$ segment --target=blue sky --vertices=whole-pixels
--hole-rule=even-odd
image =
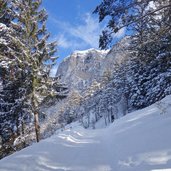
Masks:
[[[71,54],[73,51],[78,50],[83,50],[91,48],[98,48],[99,35],[104,27],[103,23],[99,24],[98,20],[98,16],[92,13],[98,4],[100,4],[101,0],[43,0],[43,6],[47,11],[48,15],[49,15],[47,23],[48,30],[51,34],[51,40],[57,40],[58,44],[58,56],[59,54],[58,64],[65,57]],[[116,38],[121,36],[123,34],[123,30],[116,35]]]
[[[43,5],[47,11],[49,16],[48,20],[47,25],[49,32],[51,32],[51,39],[53,40],[57,40],[58,42],[58,53],[61,59],[64,57],[68,56],[72,51],[77,50],[82,50],[94,47],[94,48],[98,48],[98,38],[102,28],[102,25],[98,23],[98,16],[94,14],[94,16],[92,13],[95,8],[101,1],[99,0],[44,0]]]

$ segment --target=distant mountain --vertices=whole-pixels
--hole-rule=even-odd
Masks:
[[[59,102],[59,101],[52,107],[48,108],[44,111],[47,115],[47,119],[51,120],[45,123],[53,122],[55,127],[59,127],[58,122],[66,124],[78,119],[83,118],[89,128],[91,122],[97,121],[101,117],[105,117],[105,121],[108,115],[108,121],[106,121],[106,124],[113,119],[110,118],[117,119],[121,115],[125,115],[125,108],[120,104],[124,105],[125,102],[123,102],[124,98],[118,92],[114,91],[113,82],[112,83],[115,68],[116,64],[120,65],[124,59],[125,60],[128,55],[126,48],[128,45],[128,40],[129,39],[125,38],[117,44],[110,50],[104,50],[90,49],[83,51],[75,51],[69,56],[64,59],[59,66],[57,71],[57,75],[61,80],[64,83],[68,86],[69,92],[68,97],[63,100]]]
[[[108,49],[107,51],[92,49],[87,49],[89,50],[81,51],[76,51],[66,58],[64,60],[59,66],[57,72],[57,77],[58,75],[61,79],[61,81],[65,82],[68,86],[70,90],[75,90],[82,94],[85,91],[91,86],[92,82],[95,81],[100,82],[101,78],[103,74],[102,71],[104,68],[104,64],[105,58],[109,51]]]

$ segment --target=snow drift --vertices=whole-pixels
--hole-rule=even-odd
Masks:
[[[171,138],[170,134],[171,130],[171,96],[166,96],[162,101],[158,102],[147,108],[129,114],[124,117],[117,120],[107,128],[91,130],[89,129],[83,129],[78,123],[74,123],[63,130],[59,130],[56,134],[51,137],[25,149],[1,160],[0,163],[0,171],[171,171]]]

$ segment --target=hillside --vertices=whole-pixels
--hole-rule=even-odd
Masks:
[[[88,129],[83,129],[78,123],[74,123],[65,128],[65,130],[61,130],[51,137],[25,149],[1,160],[0,163],[0,171],[171,171],[171,140],[170,136],[171,126],[171,103],[170,105],[171,96],[166,96],[162,101],[158,102],[147,108],[129,114],[117,120],[107,128],[103,129],[96,129],[92,130]]]
[[[46,118],[41,127],[42,132],[48,132],[55,129],[60,127],[60,124],[64,125],[77,120],[85,116],[83,123],[86,127],[91,127],[93,123],[98,121],[101,117],[105,118],[107,124],[109,123],[106,119],[111,113],[115,114],[114,118],[116,119],[125,114],[125,100],[120,90],[115,91],[116,85],[113,78],[116,74],[115,70],[117,65],[121,65],[122,62],[128,58],[129,54],[126,48],[129,43],[129,38],[125,36],[121,41],[114,45],[112,49],[108,50],[104,50],[90,49],[82,51],[77,51],[73,52],[70,56],[66,57],[60,64],[58,68],[56,76],[60,77],[60,81],[66,84],[68,88],[69,92],[67,98],[60,101],[56,101],[56,104],[50,107],[44,108],[41,110],[46,114]],[[93,120],[88,119],[93,117]],[[121,80],[118,77],[117,80]],[[47,126],[49,130],[47,131]]]
[[[87,2],[77,0],[73,1],[62,1],[30,0],[0,0],[0,161],[0,171],[46,171],[51,170],[86,171],[152,171],[171,170],[171,140],[170,136],[171,124],[171,38],[171,0],[95,0]]]
[[[84,96],[84,94],[93,83],[96,82],[100,84],[103,84],[104,79],[106,72],[110,72],[110,76],[114,73],[115,65],[116,61],[118,64],[122,62],[126,58],[128,58],[128,52],[126,48],[129,44],[129,39],[130,38],[126,37],[119,42],[115,45],[109,50],[100,50],[92,48],[93,49],[89,49],[82,51],[76,51],[74,52],[63,60],[59,65],[56,75],[60,77],[62,82],[66,83],[68,86],[69,90],[76,91],[77,91],[82,95]]]

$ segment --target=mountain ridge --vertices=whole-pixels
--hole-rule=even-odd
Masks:
[[[93,126],[101,117],[105,118],[107,124],[113,120],[125,115],[126,111],[125,106],[125,97],[114,91],[113,82],[112,83],[116,62],[119,66],[126,57],[127,59],[128,53],[125,48],[128,46],[128,38],[124,38],[110,50],[97,50],[93,48],[83,51],[76,51],[66,58],[61,63],[58,68],[56,76],[63,82],[67,85],[69,90],[68,97],[58,102],[53,106],[44,110],[48,119],[52,121],[54,117],[55,123],[59,122],[58,127],[60,124],[64,125],[76,120],[81,119],[84,126],[86,127]],[[108,106],[106,102],[110,104]]]

